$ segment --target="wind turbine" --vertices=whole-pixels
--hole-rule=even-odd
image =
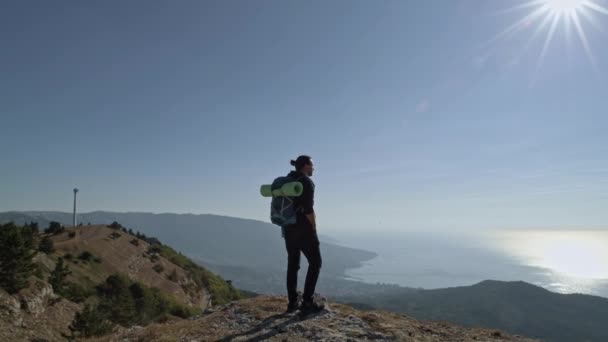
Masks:
[[[73,189],[74,195],[73,212],[73,226],[76,226],[77,224],[77,217],[76,206],[77,192],[80,191],[76,188]]]

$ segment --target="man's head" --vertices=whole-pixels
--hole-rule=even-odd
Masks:
[[[305,155],[301,155],[295,160],[291,160],[291,165],[295,166],[296,170],[301,172],[305,174],[309,177],[313,175],[314,168],[314,164],[310,156]]]

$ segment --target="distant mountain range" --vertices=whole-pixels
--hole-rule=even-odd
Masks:
[[[214,215],[130,213],[94,211],[94,212],[78,214],[78,222],[98,224],[109,224],[116,221],[126,227],[157,238],[192,258],[216,265],[245,267],[257,269],[284,270],[286,266],[286,255],[284,242],[280,234],[280,228],[269,223],[246,219]],[[344,269],[358,267],[363,262],[376,257],[375,253],[324,242],[329,240],[321,236],[324,273],[342,276]],[[62,212],[26,211],[22,212],[0,212],[0,223],[12,221],[18,224],[33,221],[38,222],[41,227],[46,227],[50,221],[56,221],[66,225],[71,225],[73,214]]]
[[[367,296],[347,296],[339,299],[361,309],[383,309],[406,314],[418,319],[447,321],[469,326],[490,326],[534,338],[557,342],[590,341],[608,341],[608,298],[579,294],[559,294],[531,284],[520,281],[508,282],[488,280],[469,286],[430,290],[399,288],[394,288],[384,293]]]

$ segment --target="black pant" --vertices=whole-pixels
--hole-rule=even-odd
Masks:
[[[321,257],[318,238],[310,225],[296,225],[286,227],[284,235],[288,257],[287,278],[286,282],[289,301],[293,303],[297,301],[297,283],[298,271],[300,268],[300,255],[301,251],[307,259],[309,265],[306,277],[303,296],[303,300],[308,302],[312,301],[322,262]]]

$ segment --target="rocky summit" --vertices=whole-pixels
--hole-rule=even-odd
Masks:
[[[497,330],[459,327],[453,324],[441,322],[422,322],[400,314],[378,311],[359,311],[349,306],[335,303],[326,303],[326,308],[321,312],[302,317],[299,312],[285,313],[286,298],[282,296],[260,296],[237,301],[210,309],[205,314],[191,319],[155,324],[144,327],[118,328],[109,335],[88,341],[181,341],[185,342],[206,341],[333,341],[392,341],[425,342],[512,341],[531,342],[536,340],[510,335]]]

